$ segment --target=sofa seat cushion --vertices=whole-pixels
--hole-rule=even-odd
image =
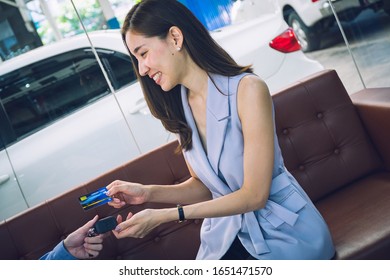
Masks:
[[[387,259],[390,248],[390,217],[382,213],[390,213],[390,172],[378,172],[352,183],[316,203],[316,205],[326,221],[332,234],[337,253],[334,259]]]

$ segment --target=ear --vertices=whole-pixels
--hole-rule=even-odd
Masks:
[[[169,30],[168,35],[170,43],[171,41],[172,43],[174,48],[181,48],[183,44],[183,40],[184,40],[182,32],[177,26],[172,26]]]

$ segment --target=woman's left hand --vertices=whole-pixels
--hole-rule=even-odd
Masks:
[[[125,222],[120,214],[117,216],[117,220],[118,224],[115,230],[113,230],[113,234],[119,239],[127,237],[139,238],[143,238],[149,233],[156,227],[162,223],[161,218],[160,220],[161,214],[161,210],[151,209],[146,209],[133,215],[131,212],[127,215]]]

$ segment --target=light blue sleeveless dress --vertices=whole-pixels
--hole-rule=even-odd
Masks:
[[[208,218],[204,219],[201,230],[201,244],[196,259],[220,259],[227,251],[237,236],[242,244],[251,255],[257,259],[331,259],[335,252],[329,230],[324,220],[300,185],[285,168],[275,131],[274,163],[270,196],[264,208],[243,214],[217,218]],[[210,190],[214,199],[238,190],[242,186],[243,180],[243,138],[241,125],[237,110],[237,90],[240,79],[249,73],[245,73],[234,77],[227,77],[209,73],[207,105],[207,155],[203,148],[188,101],[186,88],[182,85],[181,94],[183,106],[187,122],[193,131],[192,139],[194,147],[188,151],[183,151],[184,156],[198,177]]]

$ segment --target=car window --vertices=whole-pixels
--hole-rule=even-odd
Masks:
[[[106,69],[110,76],[114,89],[117,90],[130,84],[135,82],[137,79],[135,72],[133,70],[133,66],[131,60],[129,56],[118,52],[113,52],[109,55],[107,52],[103,52],[103,50],[97,50],[101,58],[103,58],[103,62],[108,61],[108,63],[103,63]]]
[[[109,93],[109,88],[95,57],[90,49],[81,49],[54,56],[4,75],[0,80],[0,98],[8,120],[17,141],[32,133],[88,104],[101,98]],[[136,79],[129,56],[112,51],[98,50],[115,89],[120,88],[135,81]]]

